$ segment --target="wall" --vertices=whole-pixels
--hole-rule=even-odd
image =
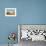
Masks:
[[[0,44],[7,44],[8,42],[7,35],[8,37],[9,32],[12,32],[10,31],[15,32],[16,32],[16,35],[18,31],[17,30],[17,24],[46,24],[46,0],[0,0]],[[4,16],[5,10],[5,8],[17,8],[17,16],[15,17],[8,17]],[[16,42],[17,44],[17,39]]]

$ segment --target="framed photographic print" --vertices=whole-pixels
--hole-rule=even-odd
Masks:
[[[16,8],[5,8],[5,16],[16,16]]]

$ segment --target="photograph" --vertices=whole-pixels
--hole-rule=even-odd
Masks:
[[[16,8],[5,8],[5,16],[16,16]]]

